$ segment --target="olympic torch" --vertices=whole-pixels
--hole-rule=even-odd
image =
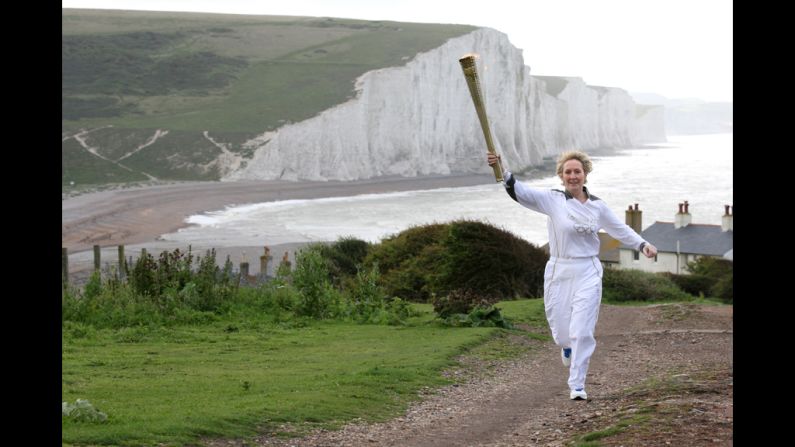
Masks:
[[[493,143],[480,86],[476,65],[477,55],[473,54],[468,54],[459,59],[479,120],[485,138],[487,149],[490,153],[497,155]],[[497,182],[503,182],[502,167],[499,159],[496,164],[492,166],[494,173]]]

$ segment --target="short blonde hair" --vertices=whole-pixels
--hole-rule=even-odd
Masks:
[[[584,171],[586,175],[592,171],[593,167],[591,160],[587,154],[581,151],[568,151],[560,154],[557,163],[556,167],[556,171],[559,176],[563,174],[563,167],[564,163],[570,160],[577,160],[581,162]]]

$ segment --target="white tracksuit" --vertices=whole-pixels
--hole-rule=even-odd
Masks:
[[[588,198],[584,204],[575,199],[566,191],[533,188],[516,181],[511,172],[505,171],[505,187],[511,197],[523,206],[547,215],[550,258],[546,265],[544,277],[544,302],[546,315],[554,341],[562,348],[572,348],[568,384],[571,389],[584,388],[589,362],[596,345],[594,334],[601,300],[603,267],[598,257],[600,244],[597,232],[601,227],[612,237],[627,245],[639,248],[645,241],[630,227],[620,220],[607,206],[604,202],[584,189]]]

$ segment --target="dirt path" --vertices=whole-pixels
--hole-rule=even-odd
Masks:
[[[437,390],[413,406],[401,417],[384,423],[373,424],[353,423],[338,431],[320,431],[299,439],[285,440],[263,435],[252,442],[217,440],[205,444],[212,447],[249,445],[288,446],[567,446],[585,434],[613,428],[614,433],[599,439],[599,446],[733,445],[733,399],[732,376],[733,308],[729,306],[699,306],[687,304],[641,307],[602,306],[597,331],[597,349],[592,359],[587,383],[588,401],[568,400],[567,371],[561,364],[558,348],[551,342],[531,341],[523,337],[515,337],[516,342],[531,345],[528,353],[512,361],[487,364],[464,364],[449,374],[469,376],[463,383]]]

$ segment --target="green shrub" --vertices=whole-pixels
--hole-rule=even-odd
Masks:
[[[62,322],[71,321],[102,327],[116,328],[133,325],[159,325],[182,324],[206,321],[213,318],[212,313],[218,311],[236,296],[238,279],[232,272],[232,264],[228,257],[222,271],[216,264],[214,250],[208,250],[206,257],[200,258],[197,271],[192,271],[193,257],[189,250],[186,255],[177,249],[172,252],[164,251],[157,261],[147,253],[143,253],[135,263],[129,262],[125,267],[127,282],[123,281],[114,273],[105,275],[105,281],[101,279],[99,272],[94,272],[83,290],[67,286],[62,296]]]
[[[381,274],[381,283],[385,288],[387,294],[391,296],[398,296],[408,301],[427,302],[431,295],[427,285],[429,276],[433,274],[441,256],[441,248],[439,242],[447,231],[448,226],[444,224],[432,224],[421,226],[413,226],[396,235],[388,237],[372,247],[364,262],[365,265],[378,264]]]
[[[501,314],[499,309],[494,306],[494,298],[485,297],[470,289],[455,289],[446,296],[438,297],[434,296],[432,301],[434,310],[438,317],[445,325],[457,327],[496,327],[511,328],[512,326]]]
[[[687,263],[686,270],[693,274],[699,274],[715,278],[719,278],[731,273],[733,270],[733,262],[726,259],[704,256],[706,257],[700,257],[693,261]]]
[[[661,274],[646,272],[634,269],[605,269],[603,277],[603,297],[607,302],[636,301],[659,301],[666,300],[677,301],[687,299],[691,297],[683,291],[669,278]]]
[[[84,296],[88,299],[92,299],[99,295],[102,291],[101,274],[99,270],[94,270],[91,274],[84,288]]]
[[[156,273],[157,265],[152,256],[147,252],[142,252],[134,264],[131,270],[127,272],[127,276],[135,292],[141,295],[146,295],[153,296],[159,294],[159,286],[157,283],[158,274]]]
[[[191,278],[191,283],[195,284],[195,290],[186,290],[182,297],[193,308],[203,311],[217,311],[225,301],[236,295],[239,283],[239,277],[233,274],[233,265],[228,255],[226,259],[222,270],[216,263],[215,249],[210,249],[205,257],[199,259],[199,268]]]
[[[348,292],[348,315],[357,321],[371,323],[381,323],[386,322],[387,318],[386,303],[386,295],[382,286],[378,285],[379,273],[377,264],[368,269],[361,269],[357,272],[355,280],[352,282]]]
[[[361,323],[399,325],[404,324],[409,317],[419,314],[413,310],[409,302],[396,297],[389,298],[386,294],[384,288],[380,284],[380,275],[378,265],[374,264],[369,268],[360,268],[355,277],[349,283],[347,288],[346,315],[353,320]]]
[[[292,283],[299,294],[299,300],[295,307],[296,314],[300,316],[306,316],[318,319],[332,318],[339,313],[340,298],[339,293],[331,284],[327,262],[320,253],[321,249],[320,245],[313,244],[300,251],[296,255],[296,266],[292,274]]]
[[[278,318],[286,313],[293,313],[297,307],[300,300],[300,295],[290,282],[291,270],[287,266],[277,269],[275,278],[261,285],[257,290],[258,295],[264,297],[262,309],[270,312]]]
[[[704,291],[705,295],[721,299],[723,301],[729,303],[733,303],[733,261],[721,258],[707,257],[701,257],[694,261],[688,263],[686,269],[694,275],[702,276],[710,279],[712,282],[708,290]]]
[[[706,295],[710,295],[710,289],[717,283],[716,279],[702,274],[676,274],[668,272],[662,273],[685,292],[693,296]]]
[[[724,303],[733,304],[733,272],[729,272],[729,273],[720,278],[710,290],[710,296],[721,299]]]
[[[68,322],[90,325],[96,328],[118,328],[132,326],[151,326],[200,323],[211,321],[216,317],[210,312],[202,311],[181,300],[178,291],[168,290],[162,295],[155,296],[138,294],[129,284],[124,284],[116,288],[104,287],[98,295],[88,296],[77,291],[70,291],[62,296],[62,322],[66,328]]]
[[[477,307],[467,314],[453,314],[443,319],[445,325],[456,327],[499,327],[509,329],[513,328],[512,324],[502,316],[499,308],[492,306],[487,307]]]
[[[341,237],[334,243],[322,246],[321,251],[322,256],[329,261],[328,267],[332,281],[337,285],[341,285],[346,278],[351,278],[357,275],[358,268],[363,262],[368,253],[371,244],[363,240],[357,239],[353,237]]]
[[[446,257],[443,267],[434,288],[435,293],[445,293],[459,288],[470,289],[484,296],[500,298],[514,298],[536,296],[543,290],[543,271],[549,256],[539,248],[505,230],[481,222],[461,220],[451,223],[447,236],[442,244],[445,249]]]
[[[495,300],[485,297],[470,289],[457,289],[444,296],[434,296],[432,301],[434,312],[441,318],[446,318],[455,314],[469,314],[474,308],[487,308],[494,304]]]
[[[411,317],[420,315],[420,312],[412,307],[410,302],[401,299],[397,297],[393,297],[387,301],[386,304],[387,315],[388,317],[387,324],[392,325],[398,325],[405,324],[407,319]]]
[[[532,244],[506,231],[481,222],[460,220],[449,223],[412,227],[373,246],[364,261],[367,265],[378,263],[382,273],[381,282],[389,296],[398,296],[409,301],[428,302],[433,295],[444,296],[457,289],[468,289],[484,297],[505,299],[526,296],[539,296],[543,288],[543,271],[548,255]]]

